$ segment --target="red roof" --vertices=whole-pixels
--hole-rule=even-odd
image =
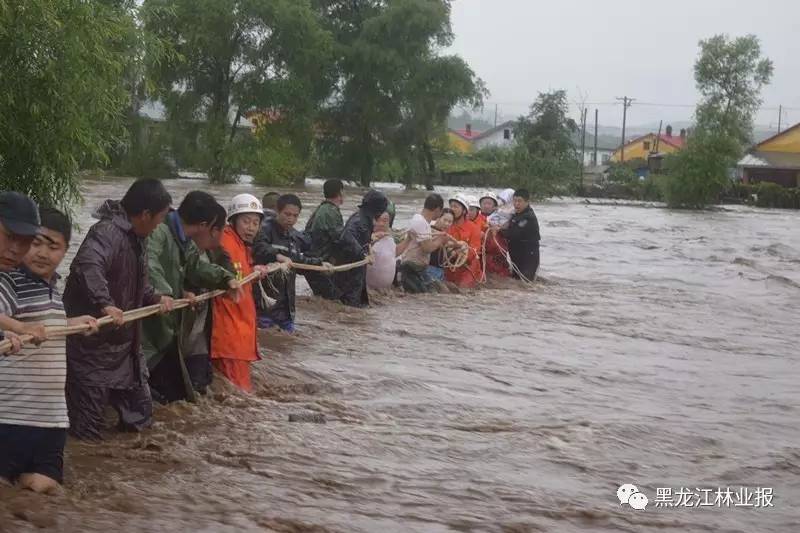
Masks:
[[[666,143],[676,148],[681,149],[685,144],[686,138],[678,136],[672,135],[661,134],[659,137],[661,141]]]
[[[469,132],[465,129],[460,129],[456,130],[450,130],[465,139],[470,140],[475,138],[479,136],[480,132],[473,130]]]

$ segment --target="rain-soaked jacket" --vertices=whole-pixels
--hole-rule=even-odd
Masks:
[[[311,243],[310,254],[320,258],[324,261],[328,261],[331,257],[333,248],[341,235],[343,228],[343,218],[340,210],[338,206],[328,200],[324,200],[313,213],[307,223],[305,229],[306,234],[310,235]]]
[[[158,293],[168,295],[176,299],[182,298],[187,285],[208,290],[226,289],[229,281],[235,278],[234,274],[217,265],[201,260],[201,253],[193,241],[185,237],[176,211],[172,211],[167,218],[147,239],[147,249],[150,283]],[[182,312],[175,312],[148,318],[143,321],[143,350],[150,369],[159,362],[164,350],[168,349],[176,340],[182,320]]]
[[[539,266],[540,256],[540,231],[537,218],[531,206],[529,206],[520,213],[515,213],[511,219],[508,228],[502,231],[502,235],[508,240],[509,250],[512,261],[523,276],[530,280],[534,280]],[[515,278],[519,275],[516,271]]]
[[[479,256],[482,244],[482,238],[479,226],[473,222],[465,218],[460,222],[456,222],[449,228],[447,233],[455,239],[459,241],[467,243],[469,247],[467,262],[465,265],[454,270],[448,269],[445,270],[445,279],[449,282],[454,283],[461,287],[473,287],[481,280],[481,262]]]
[[[243,290],[238,302],[225,298],[214,298],[212,305],[212,316],[213,326],[211,340],[211,359],[221,358],[248,361],[258,361],[256,311],[253,290]],[[221,240],[221,247],[238,279],[248,276],[253,272],[253,267],[250,246],[241,239],[232,226],[226,225]]]
[[[236,276],[220,266],[201,260],[201,252],[194,243],[184,235],[181,222],[176,211],[168,213],[167,219],[147,239],[147,251],[150,283],[158,293],[165,294],[177,299],[182,297],[187,285],[208,290],[226,289],[228,282]],[[182,310],[148,318],[142,322],[142,347],[149,368],[153,369],[165,355],[170,354],[178,357],[187,392],[187,397],[191,399],[193,391],[184,362],[184,356],[193,354],[184,354],[181,349],[184,338],[191,330],[194,313],[187,310]]]
[[[374,227],[374,220],[388,208],[388,198],[382,193],[371,189],[364,197],[358,211],[349,218],[334,250],[333,257],[337,265],[341,265],[361,261],[369,254],[369,247]],[[352,270],[336,273],[334,280],[342,295],[340,300],[346,305],[357,307],[366,307],[369,303],[366,282],[366,265]]]
[[[119,202],[107,200],[96,214],[101,220],[91,227],[72,261],[62,297],[68,317],[87,315],[103,317],[103,307],[114,306],[124,311],[158,303],[160,298],[148,281],[145,244],[135,233],[127,215]],[[67,338],[68,380],[87,386],[114,389],[129,389],[146,384],[147,372],[140,348],[140,321],[135,321],[120,327],[106,327],[93,336],[72,335]]]
[[[264,265],[276,262],[278,254],[286,256],[294,262],[318,266],[322,264],[321,259],[306,255],[309,248],[309,243],[306,235],[292,228],[287,231],[282,228],[275,219],[265,221],[253,243],[253,259],[255,263]],[[277,273],[262,281],[262,285],[269,296],[275,299],[275,303],[265,310],[258,309],[275,322],[293,321],[295,314],[295,288],[296,274],[293,269],[283,274]]]

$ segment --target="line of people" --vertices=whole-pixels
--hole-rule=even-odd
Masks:
[[[394,207],[384,193],[370,189],[345,223],[340,208],[344,199],[344,186],[340,180],[328,180],[323,187],[325,199],[314,211],[303,232],[295,228],[303,206],[297,195],[270,193],[261,201],[249,193],[234,196],[227,211],[210,193],[190,191],[175,210],[170,195],[159,180],[144,179],[134,182],[120,201],[108,200],[93,215],[100,220],[91,226],[70,265],[62,299],[57,271],[70,246],[72,221],[63,213],[37,204],[18,192],[0,192],[0,334],[13,345],[12,353],[0,357],[0,480],[40,492],[53,491],[63,480],[63,450],[68,432],[78,439],[97,440],[104,436],[106,407],[115,409],[120,431],[141,431],[152,424],[153,402],[193,401],[208,390],[215,370],[244,391],[251,391],[250,364],[259,359],[256,330],[272,328],[295,332],[295,270],[287,270],[267,277],[267,265],[278,262],[328,267],[362,262],[371,255],[373,263],[334,273],[301,271],[316,295],[358,308],[369,305],[368,289],[401,284],[408,292],[429,292],[443,279],[461,286],[475,286],[484,274],[482,263],[485,254],[487,270],[532,280],[538,267],[538,223],[529,205],[527,191],[519,190],[506,202],[490,193],[480,199],[480,208],[467,197],[455,195],[446,210],[441,195],[429,194],[420,214],[415,215],[403,239],[393,235]],[[49,339],[45,327],[86,324],[87,334]],[[162,314],[126,324],[123,312],[158,303]],[[448,254],[466,254],[466,262],[456,268],[444,268]],[[223,289],[226,296],[202,302],[195,301],[199,293]],[[171,313],[175,299],[188,298],[194,305],[178,313]],[[97,317],[112,316],[115,327],[98,328]],[[241,280],[255,272],[262,281],[243,287]],[[34,345],[21,343],[20,336],[32,336]]]

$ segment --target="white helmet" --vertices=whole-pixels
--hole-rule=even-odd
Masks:
[[[479,202],[486,198],[492,199],[495,203],[496,207],[500,205],[500,201],[498,197],[494,192],[488,191],[484,193],[479,197]]]
[[[475,196],[468,196],[468,207],[474,207],[480,210],[480,203],[479,199]]]
[[[449,198],[448,203],[455,201],[463,205],[465,212],[468,208],[472,204],[470,199],[468,196],[461,193],[457,193]]]
[[[261,202],[254,196],[250,194],[244,193],[235,196],[231,201],[228,211],[228,222],[234,216],[239,214],[250,213],[261,215],[263,218],[263,210]]]

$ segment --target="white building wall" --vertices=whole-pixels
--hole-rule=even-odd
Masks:
[[[473,141],[473,143],[475,150],[479,150],[490,147],[510,148],[515,144],[513,127],[509,126],[505,128],[498,130],[487,136]]]
[[[611,150],[602,149],[598,148],[598,165],[604,165],[608,164],[608,161],[613,153],[613,151]],[[588,147],[587,145],[584,155],[583,162],[585,167],[593,166],[593,147]]]

